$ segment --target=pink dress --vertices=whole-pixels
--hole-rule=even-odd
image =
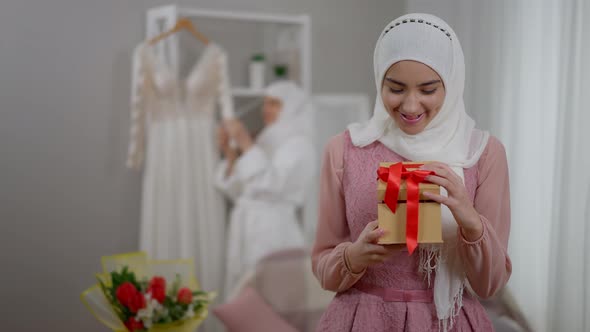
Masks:
[[[312,255],[313,270],[323,288],[338,292],[323,316],[318,326],[318,331],[371,331],[440,331],[432,296],[432,291],[418,270],[419,258],[418,251],[409,257],[406,250],[395,254],[388,260],[356,274],[347,269],[343,254],[346,247],[359,236],[366,224],[377,218],[376,189],[376,168],[379,162],[386,161],[396,162],[405,160],[378,142],[363,148],[357,148],[351,142],[348,131],[332,138],[325,149],[321,173],[319,224]],[[470,243],[458,231],[459,245],[457,254],[461,257],[469,283],[476,294],[483,298],[490,297],[505,285],[511,273],[511,262],[507,252],[510,218],[508,171],[505,150],[497,138],[491,137],[478,163],[465,171],[465,184],[484,225],[482,237]],[[464,291],[463,306],[455,320],[452,331],[493,331],[492,325],[484,309],[474,296]]]

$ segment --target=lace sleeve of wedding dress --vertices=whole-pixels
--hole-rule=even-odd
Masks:
[[[128,151],[126,164],[128,168],[132,168],[136,169],[140,168],[144,160],[145,148],[145,116],[144,101],[145,79],[145,70],[143,52],[142,53],[143,45],[142,43],[135,48],[132,60],[132,78],[131,82],[130,117],[130,133]]]
[[[217,95],[218,93],[218,101],[221,113],[221,119],[234,118],[234,109],[233,98],[231,92],[231,87],[228,70],[227,59],[227,55],[224,51],[220,49],[218,60],[218,65],[219,81]],[[243,188],[242,182],[236,177],[235,173],[227,176],[226,175],[228,164],[226,160],[223,160],[218,166],[216,171],[215,180],[217,188],[224,192],[227,197],[234,201],[242,194]]]
[[[231,91],[231,87],[228,70],[227,59],[227,54],[222,50],[219,59],[219,66],[220,78],[218,94],[219,98],[219,103],[221,111],[221,118],[223,119],[234,118],[234,108],[232,96]]]

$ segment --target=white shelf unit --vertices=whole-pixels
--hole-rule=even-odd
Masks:
[[[233,97],[262,97],[264,94],[264,90],[259,89],[241,88],[233,88],[231,89]]]
[[[180,7],[176,5],[167,5],[149,9],[147,13],[146,28],[146,37],[150,38],[172,28],[175,24],[179,17],[194,18],[200,18],[208,20],[218,20],[222,22],[233,22],[252,23],[264,26],[264,32],[259,36],[263,43],[265,52],[271,52],[276,41],[272,40],[276,35],[278,29],[293,29],[297,35],[299,54],[298,52],[299,67],[295,75],[301,86],[307,93],[311,94],[311,21],[309,15],[290,15],[249,12],[227,11]],[[156,45],[156,51],[158,56],[166,60],[172,68],[179,68],[179,38],[176,34],[169,37]],[[259,97],[263,95],[263,91],[249,88],[243,83],[236,83],[232,81],[232,94],[238,98]],[[230,67],[235,66],[235,60],[230,52],[229,57]],[[222,32],[231,34],[232,30]],[[221,43],[222,47],[230,46]],[[196,26],[199,27],[199,21]]]

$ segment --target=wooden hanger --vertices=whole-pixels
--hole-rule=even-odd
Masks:
[[[204,35],[199,32],[188,18],[180,18],[176,23],[174,27],[168,31],[165,32],[149,40],[149,45],[153,45],[173,34],[183,29],[188,30],[194,37],[202,42],[206,45],[210,42]]]

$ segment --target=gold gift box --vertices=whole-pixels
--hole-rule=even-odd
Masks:
[[[380,244],[402,244],[406,242],[407,190],[406,180],[402,180],[399,192],[396,213],[393,213],[383,201],[384,200],[387,183],[379,179],[377,186],[378,212],[378,217],[379,227],[385,230],[386,234],[378,240]],[[440,186],[432,183],[419,183],[419,208],[418,235],[417,239],[418,243],[442,243],[442,233],[441,210],[440,203],[428,200],[423,194],[425,192],[440,193]],[[379,167],[388,167],[394,163],[389,162],[382,162]],[[424,164],[427,162],[404,162],[404,165]],[[416,170],[417,168],[406,167],[408,171]]]

